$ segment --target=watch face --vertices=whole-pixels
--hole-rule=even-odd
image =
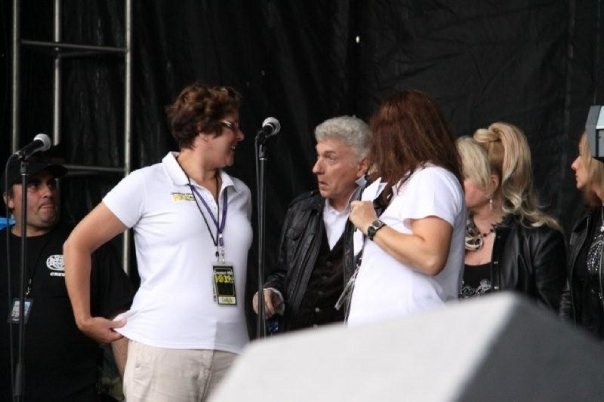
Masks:
[[[369,226],[367,230],[367,234],[370,240],[372,240],[374,236],[378,229],[385,225],[381,220],[376,220]]]

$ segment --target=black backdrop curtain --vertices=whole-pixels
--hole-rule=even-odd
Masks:
[[[315,187],[311,169],[315,156],[313,130],[323,119],[349,113],[367,119],[381,99],[401,88],[416,88],[428,92],[439,102],[457,135],[466,135],[497,120],[514,123],[525,130],[533,152],[535,180],[543,203],[568,229],[581,205],[570,168],[589,105],[604,101],[601,96],[602,0],[578,1],[519,0],[499,1],[439,0],[362,1],[222,0],[133,1],[133,155],[135,168],[158,162],[168,150],[177,149],[165,125],[164,110],[181,88],[195,80],[234,86],[244,94],[240,120],[246,136],[231,172],[255,190],[253,136],[266,116],[275,116],[282,122],[282,132],[269,143],[267,178],[267,267],[275,260],[281,220],[290,200],[297,194]],[[123,154],[123,65],[119,56],[67,57],[63,60],[61,150],[68,163],[120,167]],[[64,42],[113,46],[124,45],[123,0],[63,0],[62,34]],[[22,47],[20,145],[30,141],[36,133],[51,131],[51,56],[39,51]],[[115,174],[77,176],[64,180],[63,195],[66,216],[77,222],[120,178]],[[7,160],[10,131],[10,57],[11,1],[2,2],[2,106],[2,161]],[[21,5],[21,36],[27,40],[52,40],[52,1],[22,0]]]

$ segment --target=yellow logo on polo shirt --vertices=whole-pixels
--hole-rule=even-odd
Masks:
[[[194,201],[193,194],[189,193],[173,193],[171,194],[173,202],[184,201]]]

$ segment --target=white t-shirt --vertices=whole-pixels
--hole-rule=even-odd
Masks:
[[[126,313],[127,324],[118,331],[128,338],[147,345],[168,348],[222,350],[238,354],[248,340],[244,310],[244,297],[248,251],[252,243],[251,212],[251,196],[249,188],[239,180],[221,171],[222,185],[219,198],[221,218],[223,209],[223,192],[228,194],[226,222],[224,232],[225,260],[233,264],[237,299],[236,306],[220,305],[213,299],[213,264],[217,261],[214,242],[200,212],[200,208],[205,215],[213,236],[216,237],[216,225],[200,200],[196,205],[185,174],[175,159],[176,154],[169,153],[161,163],[132,172],[104,197],[103,202],[127,227],[133,228],[138,268],[141,282],[130,311]],[[216,202],[208,190],[192,182],[216,218],[218,210]]]
[[[416,171],[397,191],[395,186],[391,202],[379,218],[393,229],[403,233],[411,234],[410,220],[436,216],[446,221],[452,226],[453,230],[449,255],[444,269],[437,275],[433,277],[420,272],[398,261],[383,250],[374,242],[366,239],[361,263],[352,296],[348,325],[356,325],[404,316],[412,312],[443,304],[445,301],[457,299],[463,272],[464,246],[464,235],[466,214],[464,196],[460,183],[452,173],[443,168],[429,165]]]

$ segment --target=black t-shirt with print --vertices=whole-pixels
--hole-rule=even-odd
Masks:
[[[459,297],[461,299],[466,299],[491,293],[492,289],[491,276],[492,278],[492,271],[491,262],[478,265],[469,265],[465,264],[464,267],[463,280]]]
[[[24,361],[25,372],[24,401],[50,401],[85,400],[95,393],[100,348],[94,341],[80,332],[76,326],[65,285],[62,246],[72,228],[60,226],[44,235],[27,238],[27,270],[24,281],[31,286],[30,297],[33,301],[28,321],[25,326]],[[17,360],[18,340],[18,324],[8,324],[9,306],[19,297],[21,238],[10,234],[10,271],[7,266],[6,247],[6,230],[1,230],[0,235],[0,340],[0,400],[11,400],[10,350],[9,343],[12,326],[13,360]],[[122,270],[116,255],[110,247],[103,247],[94,254],[91,284],[91,298],[93,314],[109,317],[127,309],[132,301],[133,291],[129,279]],[[10,274],[11,286],[10,302],[7,282]]]

